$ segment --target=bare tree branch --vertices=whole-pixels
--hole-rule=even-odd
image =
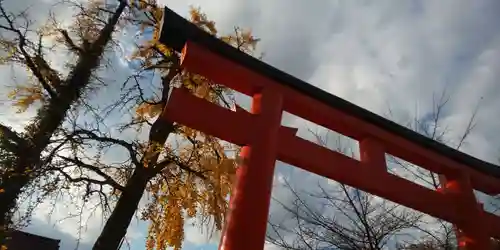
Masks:
[[[34,61],[32,56],[27,52],[26,47],[30,42],[26,36],[26,34],[17,28],[13,18],[11,17],[14,15],[9,15],[4,7],[2,2],[0,2],[0,13],[2,18],[6,21],[7,25],[0,25],[0,28],[5,30],[10,31],[16,34],[18,38],[18,48],[21,53],[26,64],[30,70],[35,76],[43,87],[47,92],[51,98],[57,98],[57,94],[50,84],[49,84],[35,61]],[[28,23],[27,17],[24,17]],[[26,26],[26,30],[28,29]]]
[[[62,169],[58,167],[52,168],[52,170],[55,170],[62,174],[66,177],[73,182],[80,182],[85,181],[96,184],[103,185],[109,185],[118,190],[123,191],[124,187],[117,182],[110,176],[102,171],[99,167],[84,163],[84,162],[77,158],[71,158],[59,155],[58,157],[66,161],[74,164],[75,166],[87,169],[97,174],[105,179],[104,181],[95,180],[85,177],[72,178],[71,176],[65,173]]]

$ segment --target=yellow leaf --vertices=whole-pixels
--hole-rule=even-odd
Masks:
[[[8,97],[14,101],[13,105],[18,107],[18,113],[24,112],[36,102],[44,102],[45,98],[39,85],[33,85],[31,86],[18,86],[8,94]]]
[[[161,113],[163,106],[162,108],[162,104],[160,104],[152,105],[147,103],[143,103],[137,107],[136,110],[136,115],[141,118],[145,119],[149,118],[153,118],[157,116]]]
[[[184,238],[184,226],[187,218],[202,216],[204,222],[212,222],[220,230],[225,220],[224,216],[229,207],[227,197],[230,193],[237,166],[236,160],[228,156],[224,143],[217,139],[195,130],[184,126],[178,126],[174,132],[182,142],[178,143],[176,148],[172,148],[172,144],[160,146],[174,151],[167,155],[175,155],[181,166],[170,164],[161,171],[161,178],[153,178],[146,190],[155,198],[146,208],[141,217],[150,222],[146,244],[147,250],[172,248],[181,249],[181,244]],[[183,69],[175,76],[175,80],[172,84],[180,83],[193,94],[214,103],[222,103],[222,99],[226,97],[229,103],[231,91],[223,86],[216,84],[208,78],[195,74]],[[139,46],[133,57],[145,67],[155,65],[166,57],[179,56],[172,49],[158,42],[159,35],[159,23],[148,23],[141,27],[144,31],[154,27],[153,39]],[[248,53],[252,52],[258,39],[254,38],[250,30],[235,29],[237,33],[220,38],[227,43],[239,48]],[[191,22],[210,33],[216,36],[215,22],[208,19],[206,15],[196,8],[191,8],[190,13]],[[136,116],[142,119],[148,119],[158,116],[162,110],[162,105],[141,104],[136,109]],[[147,8],[149,16],[153,16],[159,20],[163,12],[162,8]],[[165,69],[153,69],[164,73]],[[202,174],[204,178],[199,178],[197,174]]]

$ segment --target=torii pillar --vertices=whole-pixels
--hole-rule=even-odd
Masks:
[[[278,132],[281,124],[282,110],[282,96],[267,88],[253,96],[251,111],[255,122],[248,128],[248,132],[253,139],[250,144],[242,148],[241,157],[242,161],[237,171],[236,181],[231,198],[229,215],[219,249],[222,250],[249,250],[262,249],[264,245],[274,172],[274,168],[277,155],[277,148]]]

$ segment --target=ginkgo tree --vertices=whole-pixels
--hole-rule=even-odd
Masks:
[[[88,193],[102,193],[103,186],[109,187],[108,192],[103,195],[114,198],[114,203],[103,229],[93,246],[93,250],[117,249],[121,243],[145,193],[149,199],[141,214],[142,219],[149,221],[150,225],[147,240],[147,249],[166,249],[170,247],[181,249],[184,236],[184,225],[188,218],[199,217],[204,221],[221,230],[228,205],[227,198],[231,190],[231,185],[236,169],[235,148],[211,136],[173,122],[160,115],[166,106],[170,90],[175,87],[185,88],[198,97],[228,108],[234,103],[232,91],[200,75],[193,74],[180,67],[180,54],[158,42],[158,31],[163,10],[152,2],[142,5],[145,17],[141,26],[143,32],[154,31],[153,38],[139,45],[131,59],[141,65],[139,70],[129,77],[124,84],[117,102],[113,102],[100,113],[112,113],[118,110],[136,110],[132,117],[119,126],[111,129],[120,134],[102,130],[101,126],[78,124],[67,130],[63,148],[67,151],[56,155],[48,165],[51,170],[57,172],[63,180],[72,184],[85,183]],[[258,40],[252,36],[250,31],[236,28],[234,34],[218,37],[245,52],[252,53]],[[209,20],[200,10],[192,8],[190,12],[190,18],[192,22],[213,35],[218,35],[214,22]],[[126,159],[121,158],[114,162],[90,149],[96,148],[101,152],[112,147],[119,147],[126,152]],[[151,78],[159,80],[151,85]],[[151,77],[154,73],[161,77]]]
[[[14,157],[7,162],[2,162],[0,184],[0,246],[12,221],[12,214],[19,196],[23,191],[35,178],[44,175],[43,163],[46,159],[46,152],[65,120],[68,111],[79,106],[91,89],[95,90],[103,84],[96,71],[102,63],[104,52],[113,45],[113,35],[121,23],[133,21],[133,15],[126,11],[129,4],[126,0],[116,1],[117,5],[109,5],[110,1],[98,0],[84,1],[64,1],[60,3],[76,13],[68,26],[54,15],[50,15],[46,22],[31,19],[29,9],[14,13],[5,6],[4,1],[0,0],[0,64],[18,69],[26,68],[27,82],[16,84],[9,96],[21,113],[32,107],[36,108],[36,114],[22,132],[18,133],[6,125],[0,124],[0,133],[8,151]],[[66,59],[65,65],[58,67],[50,59],[53,51],[63,48]]]

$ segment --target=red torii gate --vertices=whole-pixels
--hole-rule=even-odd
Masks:
[[[483,210],[476,200],[473,189],[492,195],[500,194],[500,168],[445,146],[301,81],[237,50],[196,27],[169,9],[165,7],[160,41],[182,53],[181,66],[241,93],[252,97],[251,113],[239,108],[232,111],[191,95],[187,90],[180,88],[173,89],[163,116],[168,119],[207,133],[243,147],[242,154],[243,162],[238,169],[236,181],[230,202],[230,211],[219,250],[261,250],[264,245],[275,161],[279,160],[314,173],[360,189],[452,223],[457,227],[459,232],[459,244],[462,249],[479,250],[491,249],[491,237],[500,239],[500,217]],[[359,161],[295,136],[296,129],[281,126],[281,119],[283,110],[359,141],[361,157]],[[441,175],[443,189],[437,191],[431,190],[386,172],[385,152]]]

